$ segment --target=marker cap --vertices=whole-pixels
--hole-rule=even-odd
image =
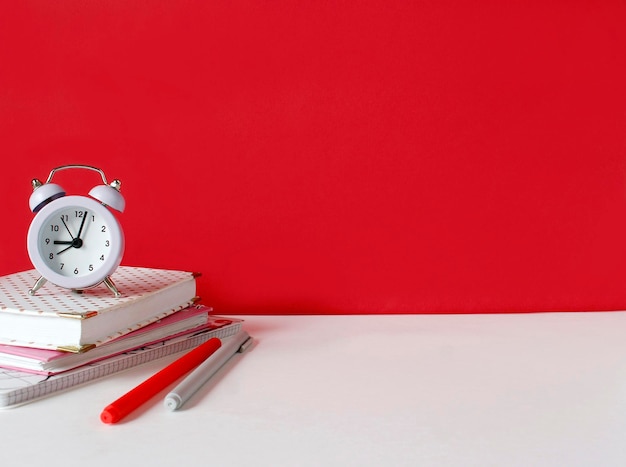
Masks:
[[[115,423],[122,418],[120,411],[116,407],[109,405],[102,412],[100,417],[102,422],[109,424]]]

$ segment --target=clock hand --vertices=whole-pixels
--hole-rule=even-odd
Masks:
[[[77,237],[73,237],[62,216],[61,219],[72,239],[71,241],[65,241],[57,240],[53,241],[53,244],[66,245],[70,245],[65,248],[56,254],[60,254],[66,251],[71,248],[82,248],[83,242],[80,237],[87,217],[87,211],[84,211],[82,220],[79,229]]]
[[[67,230],[69,234],[73,241],[74,237],[71,232],[64,220],[63,216],[61,216],[61,220],[63,224]]]
[[[57,251],[57,255],[58,255],[68,250],[74,246],[73,243],[69,245],[69,246],[58,252]]]
[[[80,239],[81,235],[87,216],[88,211],[84,211],[83,216],[83,217],[78,233],[76,238],[79,239]]]
[[[81,248],[83,244],[83,240],[77,237],[72,241],[54,241],[53,244],[70,245],[57,253],[58,254],[62,253],[67,250],[73,247],[74,248]]]

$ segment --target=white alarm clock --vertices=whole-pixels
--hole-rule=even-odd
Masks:
[[[77,291],[104,283],[117,298],[121,295],[110,277],[122,261],[124,250],[124,235],[121,226],[109,208],[123,213],[126,204],[119,190],[121,184],[119,180],[115,180],[109,185],[102,170],[91,166],[83,165],[66,165],[53,169],[44,185],[37,179],[32,180],[33,190],[29,202],[31,210],[36,214],[29,228],[27,238],[27,250],[32,263],[41,276],[28,292],[32,296],[48,281],[59,286]],[[100,173],[103,183],[90,190],[89,197],[76,195],[66,196],[62,187],[51,182],[55,173],[67,169],[87,169]]]

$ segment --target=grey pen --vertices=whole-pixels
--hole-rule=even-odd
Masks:
[[[164,401],[165,407],[173,411],[178,409],[196,392],[231,358],[238,352],[244,352],[251,345],[252,340],[246,331],[241,331],[232,337],[223,340],[222,346],[210,357],[195,369],[179,384],[166,396]]]

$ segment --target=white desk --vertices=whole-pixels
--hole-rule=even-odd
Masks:
[[[349,466],[456,465],[467,466],[626,465],[626,313],[571,313],[514,315],[272,316],[245,317],[247,331],[257,339],[257,346],[224,369],[179,412],[165,410],[162,395],[117,425],[104,425],[98,416],[105,406],[173,359],[164,359],[21,407],[0,411],[0,465],[78,466],[175,465]]]

